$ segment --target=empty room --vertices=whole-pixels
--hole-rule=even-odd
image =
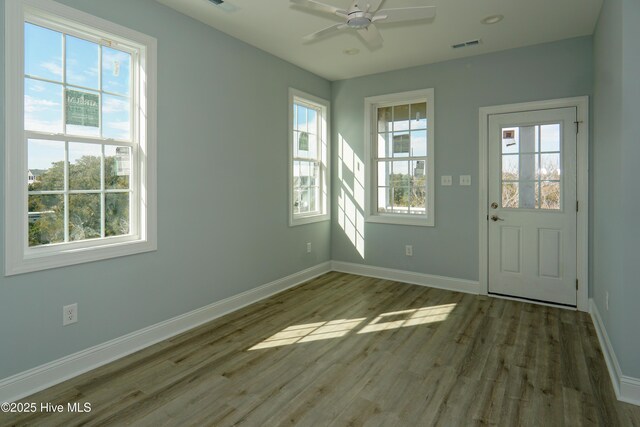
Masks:
[[[0,426],[26,425],[247,426],[640,426],[640,250],[640,202],[635,162],[640,160],[640,3],[636,0],[62,0],[0,0],[0,142],[0,237]]]

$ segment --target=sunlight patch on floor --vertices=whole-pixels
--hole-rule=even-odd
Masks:
[[[420,325],[443,321],[446,320],[451,312],[456,307],[456,303],[406,310],[384,313],[375,318],[373,321],[359,331],[358,334],[368,333]]]
[[[343,337],[344,336],[363,322],[367,318],[359,318],[357,319],[342,319],[323,322],[290,326],[252,347],[248,350],[254,350],[281,346],[299,343]]]

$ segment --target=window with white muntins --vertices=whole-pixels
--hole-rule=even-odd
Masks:
[[[434,220],[434,93],[433,89],[415,91],[365,98],[365,113],[366,157],[369,161],[367,177],[367,221],[372,222],[411,225],[434,226]]]
[[[289,214],[289,222],[291,226],[329,220],[329,157],[328,124],[329,102],[294,89],[289,89],[289,97],[290,124],[289,129],[289,199],[290,203]]]
[[[6,62],[7,105],[14,107],[7,110],[6,167],[6,275],[26,272],[148,251],[156,248],[155,209],[155,39],[131,30],[48,0],[17,0],[6,2],[6,56],[20,60]]]

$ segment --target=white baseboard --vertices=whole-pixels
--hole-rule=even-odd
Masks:
[[[640,406],[640,379],[623,375],[618,361],[596,304],[593,299],[589,299],[590,312],[605,359],[617,399],[624,402]]]
[[[348,273],[371,277],[408,283],[418,285],[472,294],[480,294],[480,289],[479,282],[467,280],[427,274],[360,264],[336,261],[332,261],[332,270],[340,272]]]
[[[210,321],[321,275],[331,271],[331,262],[326,262],[231,297],[120,337],[4,379],[0,381],[0,402],[12,402],[106,364]]]

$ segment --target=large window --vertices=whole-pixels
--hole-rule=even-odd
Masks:
[[[414,225],[434,225],[434,211],[433,207],[434,195],[433,147],[434,143],[434,98],[433,89],[416,91],[365,98],[365,134],[368,139],[366,144],[367,156],[370,161],[367,177],[367,221],[374,222]]]
[[[154,67],[155,39],[47,0],[6,1],[7,56],[19,61],[7,61],[6,216],[6,274],[14,274],[146,251],[155,249],[155,106]]]
[[[290,124],[289,128],[290,178],[289,192],[290,208],[290,225],[296,225],[325,220],[329,219],[328,207],[329,199],[328,178],[329,174],[328,161],[329,157],[328,134],[328,115],[329,105],[327,101],[290,88],[289,93]]]

